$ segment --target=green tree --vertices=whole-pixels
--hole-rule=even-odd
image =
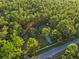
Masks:
[[[52,29],[51,36],[58,42],[60,42],[62,39],[61,33],[56,29],[54,29],[53,31]]]
[[[49,35],[50,33],[50,28],[43,28],[42,30],[42,34],[45,35]]]
[[[17,22],[10,22],[8,23],[8,21],[4,17],[0,17],[0,25],[1,27],[0,27],[0,57],[1,59],[13,59],[14,58],[14,59],[20,59],[20,57],[23,52],[21,48],[21,46],[23,45],[24,41],[23,38],[19,36],[18,31],[17,30],[19,29],[20,26],[19,25]],[[12,24],[11,27],[10,24]],[[13,27],[15,27],[13,28]],[[16,25],[16,26],[15,26]],[[10,30],[11,29],[11,30]],[[10,32],[11,32],[11,33]],[[9,37],[8,36],[9,36]],[[8,38],[7,38],[8,37]]]
[[[0,40],[0,57],[1,59],[13,59],[14,58],[14,59],[21,59],[19,58],[21,55],[22,54],[21,45],[18,46],[17,44],[15,45],[14,42],[11,42],[6,40]],[[21,42],[20,43],[21,44]],[[17,39],[16,39],[17,40]],[[18,41],[19,41],[19,40]],[[17,42],[16,42],[17,43]]]
[[[76,34],[78,38],[79,35],[79,24],[76,24],[75,28],[76,26]]]
[[[74,22],[71,20],[62,20],[62,22],[61,20],[57,26],[57,29],[61,32],[63,40],[64,39],[70,39],[72,36],[73,35],[76,33],[76,30],[74,26]]]
[[[69,44],[66,49],[65,52],[64,57],[62,58],[67,59],[76,59],[77,58],[78,59],[79,58],[78,55],[78,45],[77,45],[73,43],[71,44]]]
[[[35,56],[36,52],[36,51],[38,48],[38,43],[36,39],[34,38],[29,38],[28,42],[27,43],[27,54],[30,56]]]

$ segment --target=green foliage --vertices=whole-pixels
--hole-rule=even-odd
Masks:
[[[20,57],[22,53],[21,46],[22,46],[24,42],[22,38],[17,35],[17,31],[15,30],[14,30],[12,35],[11,36],[12,39],[10,41],[8,40],[3,39],[2,41],[0,38],[0,58],[3,59],[11,59],[15,58],[15,59],[19,58],[19,55]]]
[[[52,30],[51,36],[52,34],[52,36],[57,38],[61,36],[61,33],[56,29]]]
[[[4,40],[0,40],[0,58],[3,59],[11,59],[15,58],[15,59],[20,56],[21,56],[22,51],[21,48],[15,46],[13,42],[11,42]]]
[[[7,34],[8,33],[7,30],[8,29],[7,26],[5,26],[1,29],[4,31],[0,32],[1,37],[0,35],[0,38],[4,38]]]
[[[42,34],[47,35],[49,35],[50,32],[50,28],[43,28],[42,30]]]
[[[23,38],[19,36],[18,31],[17,30],[19,29],[20,25],[17,21],[11,22],[11,21],[7,20],[7,18],[3,16],[0,17],[0,57],[1,59],[13,59],[14,58],[14,59],[18,59],[21,55],[24,52],[22,50],[21,47],[23,45],[24,41]],[[4,4],[3,4],[4,5]],[[0,7],[1,7],[1,6]],[[1,8],[2,9],[2,8]]]
[[[30,36],[32,37],[37,35],[41,37],[40,33],[36,33],[36,31],[39,25],[41,25],[41,22],[38,26],[38,24],[35,23],[37,22],[33,23],[36,24],[36,25],[31,28],[35,28],[31,30],[33,31],[31,35],[29,32],[28,30],[26,34],[26,27],[28,27],[27,24],[28,26],[28,21],[35,21],[37,20],[39,23],[39,19],[42,23],[42,20],[47,21],[48,25],[51,28],[43,28],[42,30],[42,34],[45,35],[50,35],[50,34],[58,40],[58,39],[62,38],[62,40],[67,39],[67,42],[72,36],[73,35],[77,34],[78,38],[79,36],[78,37],[79,33],[78,35],[79,31],[79,28],[78,30],[79,24],[78,26],[79,22],[79,0],[0,0],[0,37],[2,40],[0,41],[4,40],[8,42],[9,42],[9,44],[14,46],[14,48],[17,47],[19,47],[21,50],[21,47],[23,44],[24,43],[23,38],[26,39],[23,37],[28,36],[28,37]],[[38,44],[35,38],[30,38],[28,42],[27,41],[27,45],[29,46],[29,48],[36,46],[37,48]],[[21,34],[24,36],[21,37],[19,33],[22,32]],[[45,21],[44,24],[45,25],[46,25]],[[6,47],[4,48],[6,49],[8,48]],[[23,29],[24,31],[24,32],[22,31]],[[5,43],[6,45],[8,44],[6,43]],[[17,51],[18,48],[16,48]],[[6,51],[4,49],[2,50]],[[13,57],[9,58],[11,59]],[[14,53],[13,51],[12,53]],[[51,30],[52,29],[54,30]],[[31,41],[33,42],[30,42]]]
[[[78,46],[75,44],[73,43],[69,45],[68,46],[66,50],[66,53],[68,53],[72,55],[75,55],[78,51]]]
[[[79,24],[76,24],[75,28],[76,26],[76,34],[79,38]]]
[[[0,17],[0,23],[5,24],[9,23],[6,21],[5,21],[4,17]]]
[[[37,47],[38,45],[38,43],[35,38],[29,38],[28,43],[27,41],[27,46],[31,48],[32,47]]]
[[[15,30],[13,30],[13,33],[11,37],[14,45],[18,47],[22,46],[24,42],[22,37],[21,37],[17,35],[17,31]]]
[[[61,32],[56,29],[55,29],[51,31],[51,35],[53,38],[54,39],[58,42],[63,41],[62,39]]]
[[[59,30],[65,34],[66,33],[74,34],[75,32],[74,24],[72,20],[63,20],[59,22],[58,26],[57,26]]]
[[[78,45],[77,45],[73,43],[71,44],[69,44],[66,49],[65,52],[64,57],[61,59],[78,59],[79,58],[78,55],[79,51],[78,53]]]
[[[62,33],[63,37],[64,38],[68,39],[72,36],[70,35],[74,35],[76,32],[76,30],[74,26],[74,22],[71,20],[62,20],[62,22],[61,20],[57,26],[57,29]]]
[[[33,56],[35,56],[36,52],[36,50],[38,47],[38,43],[36,39],[34,38],[29,38],[28,42],[27,43],[27,54]]]

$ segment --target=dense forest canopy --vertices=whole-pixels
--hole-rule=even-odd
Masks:
[[[77,0],[0,0],[0,58],[3,59],[10,59],[15,58],[15,59],[20,58],[17,56],[21,56],[21,53],[22,55],[23,51],[25,51],[23,47],[26,47],[25,49],[28,50],[26,49],[27,47],[26,48],[27,45],[27,41],[30,39],[28,38],[33,38],[34,40],[41,41],[43,40],[41,39],[44,39],[45,34],[47,34],[52,37],[53,37],[55,41],[56,39],[56,42],[62,41],[63,42],[71,40],[75,37],[79,37],[79,1]],[[39,28],[40,26],[44,26],[42,25],[46,26],[46,28],[40,29]],[[40,39],[38,40],[38,38],[42,38]],[[39,42],[37,43],[41,44]],[[31,42],[30,44],[32,44]]]

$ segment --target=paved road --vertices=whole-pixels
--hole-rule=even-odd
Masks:
[[[39,59],[47,59],[49,57],[53,57],[53,59],[54,59],[54,56],[63,51],[64,51],[65,47],[66,48],[68,44],[73,43],[79,44],[79,39],[76,39],[72,41],[61,46],[53,48],[54,49],[50,50],[49,51],[39,55]]]

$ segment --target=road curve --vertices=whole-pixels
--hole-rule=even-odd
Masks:
[[[39,55],[39,59],[47,59],[51,57],[53,58],[51,59],[57,59],[55,57],[57,56],[54,56],[63,51],[64,51],[68,44],[73,43],[79,44],[79,39],[76,39],[70,42],[65,44],[58,47],[53,48],[53,49],[48,51],[44,53]]]

